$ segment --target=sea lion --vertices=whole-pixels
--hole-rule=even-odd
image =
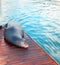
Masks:
[[[6,40],[19,47],[26,48],[28,48],[28,44],[27,44],[25,39],[24,38],[24,30],[23,32],[22,28],[19,23],[15,22],[8,22],[4,27],[4,37]]]

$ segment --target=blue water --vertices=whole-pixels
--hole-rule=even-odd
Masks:
[[[46,51],[44,52],[47,52],[59,65],[60,63],[60,22],[57,21],[48,17],[46,17],[40,13],[43,13],[42,10],[43,12],[46,7],[39,4],[40,3],[36,4],[35,4],[31,2],[39,2],[39,0],[34,0],[36,1],[32,0],[31,1],[27,0],[24,0],[20,1],[18,0],[18,3],[17,0],[9,0],[11,1],[6,0],[5,2],[6,10],[4,10],[4,13],[6,14],[3,14],[4,16],[3,15],[5,23],[12,21],[16,21],[20,23],[20,24],[24,30],[37,44],[44,50]],[[43,4],[44,5],[45,5],[44,2],[46,1],[42,2]],[[50,4],[51,4],[51,2],[47,3]],[[4,23],[2,22],[1,22],[2,24]]]

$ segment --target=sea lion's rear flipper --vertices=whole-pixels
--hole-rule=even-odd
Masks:
[[[3,28],[6,29],[7,29],[8,25],[8,23],[4,25]]]

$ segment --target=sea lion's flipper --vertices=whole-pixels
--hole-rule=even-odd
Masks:
[[[6,29],[7,29],[8,25],[8,23],[4,25],[3,28]]]

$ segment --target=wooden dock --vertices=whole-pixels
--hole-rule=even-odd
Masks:
[[[45,54],[47,53],[43,51],[42,48],[39,47],[27,34],[25,34],[25,38],[26,38],[28,45],[29,43],[29,47],[30,48],[26,49],[19,48],[8,43],[4,41],[3,33],[3,29],[0,29],[0,65],[59,65],[47,54]]]

